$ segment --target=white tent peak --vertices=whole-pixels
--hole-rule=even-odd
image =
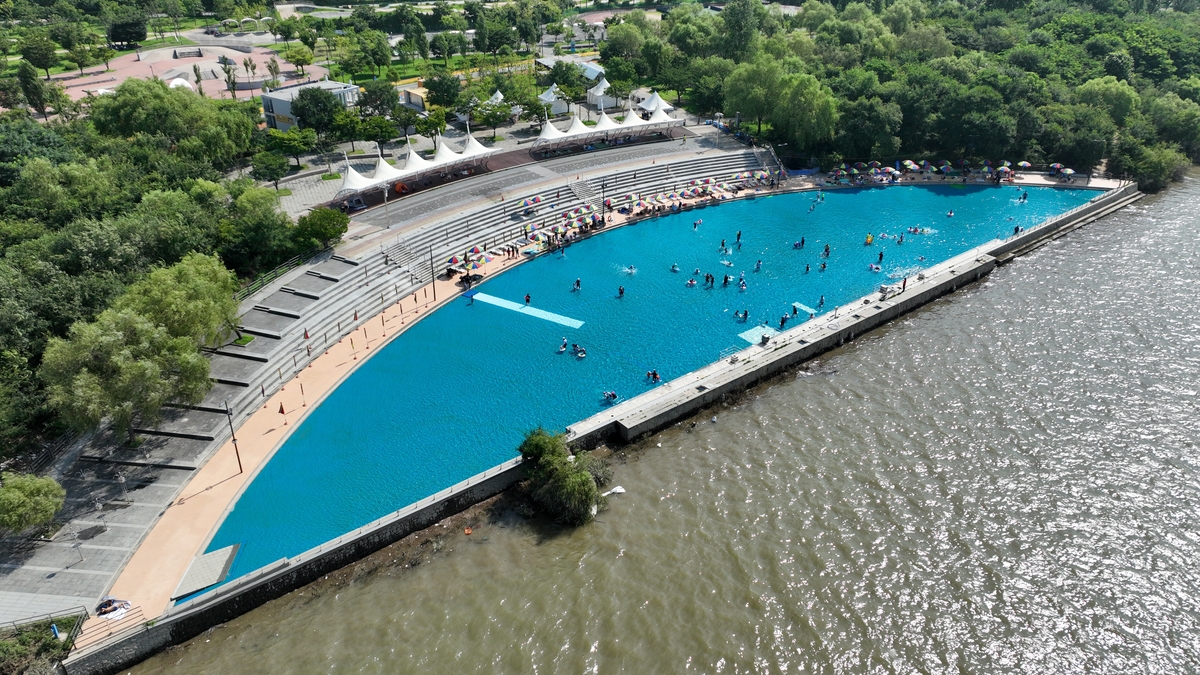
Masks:
[[[439,136],[435,142],[437,149],[432,163],[438,165],[447,164],[451,164],[463,158],[459,153],[453,152],[446,143],[444,137]]]
[[[659,107],[664,107],[668,112],[674,109],[671,105],[661,98],[657,92],[653,92],[649,98],[638,104],[641,109],[650,112],[656,111]]]
[[[497,104],[503,102],[505,96],[497,89],[492,96],[485,101],[485,103],[490,104]]]
[[[574,136],[587,134],[593,131],[591,128],[584,124],[583,120],[577,115],[572,118],[571,124],[565,133],[569,136]]]

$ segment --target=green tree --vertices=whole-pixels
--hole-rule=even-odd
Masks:
[[[444,132],[446,128],[446,118],[444,109],[435,108],[428,111],[424,118],[419,118],[415,126],[418,134],[431,138]]]
[[[278,192],[278,180],[287,175],[289,168],[286,157],[271,151],[262,151],[254,155],[251,160],[252,169],[251,174],[256,180],[273,182],[275,188]]]
[[[64,505],[66,492],[53,478],[7,472],[0,475],[0,531],[19,533],[31,527],[50,522]]]
[[[268,146],[274,151],[286,156],[293,157],[296,161],[296,166],[300,167],[300,155],[312,151],[318,139],[314,130],[292,126],[285,133],[275,129],[268,129]]]
[[[344,108],[341,102],[335,95],[328,91],[317,87],[311,87],[300,90],[293,100],[291,109],[301,126],[315,131],[318,135],[323,137],[331,131],[336,113]]]
[[[30,31],[20,43],[19,51],[24,59],[38,69],[45,71],[46,79],[50,78],[49,69],[59,64],[59,58],[56,52],[57,46],[43,31]]]
[[[386,80],[372,80],[363,85],[357,101],[358,108],[363,116],[387,116],[399,103],[399,96],[395,88]]]
[[[106,310],[93,322],[78,322],[72,326],[66,339],[51,337],[44,354],[41,375],[47,386],[48,402],[69,425],[82,430],[95,429],[105,418],[110,419],[118,433],[127,433],[130,443],[134,441],[133,429],[136,421],[149,426],[157,423],[163,406],[170,402],[197,404],[210,388],[208,360],[201,356],[192,340],[186,337],[172,337],[167,329],[134,312]]]
[[[741,64],[732,71],[725,82],[725,114],[731,117],[738,112],[747,118],[756,120],[760,134],[762,121],[771,114],[777,103],[783,74],[780,65],[775,61],[768,58],[763,58],[756,61]]]
[[[305,74],[304,66],[312,64],[313,60],[313,52],[308,46],[298,45],[287,50],[282,56],[285,61],[298,68],[300,74]]]
[[[437,70],[425,79],[425,86],[429,94],[429,103],[438,106],[450,106],[454,105],[461,90],[461,82],[457,74],[443,70]]]
[[[17,77],[25,102],[34,110],[47,119],[48,98],[46,84],[40,80],[32,64],[23,59],[18,67]]]
[[[356,141],[364,140],[361,118],[347,110],[343,110],[338,112],[335,116],[332,132],[337,140],[351,143],[352,147],[352,151],[356,149],[355,145]]]
[[[798,150],[808,149],[819,143],[832,139],[839,120],[836,100],[830,88],[823,85],[812,75],[800,74],[786,77],[783,82],[783,91],[771,115],[776,134],[791,143]]]
[[[134,284],[112,306],[114,311],[135,313],[164,328],[172,338],[188,338],[196,347],[217,346],[236,329],[238,304],[234,296],[237,287],[236,278],[216,256],[191,252],[176,264],[151,271],[146,277]]]
[[[640,30],[632,25],[623,23],[611,27],[608,31],[607,39],[601,50],[603,58],[621,57],[631,59],[638,57],[645,39]]]
[[[1106,111],[1115,123],[1119,126],[1123,126],[1127,118],[1140,107],[1141,100],[1136,90],[1126,82],[1117,80],[1113,75],[1087,81],[1076,90],[1076,97],[1080,102],[1095,106]]]
[[[511,118],[511,105],[502,102],[497,104],[486,103],[482,103],[476,107],[472,113],[472,116],[484,125],[492,129],[493,133],[492,139],[495,140],[497,127],[506,123]]]
[[[74,46],[68,53],[66,58],[79,69],[80,75],[83,75],[84,68],[88,67],[94,63],[93,55],[89,46],[81,43]]]
[[[377,145],[381,158],[383,155],[382,144],[398,135],[398,131],[394,122],[382,116],[373,116],[363,120],[361,127],[361,134],[365,139],[374,141]]]
[[[583,454],[572,457],[561,434],[552,434],[539,427],[527,434],[519,449],[523,459],[529,467],[527,490],[533,502],[559,523],[568,526],[577,526],[589,523],[606,503],[599,490],[599,483],[606,481],[612,474],[596,466],[589,456]]]
[[[757,18],[755,12],[755,6],[759,4],[754,0],[730,0],[725,5],[720,15],[725,27],[726,54],[736,60],[744,58],[751,53],[751,47],[757,31]]]
[[[327,208],[316,208],[309,213],[299,218],[293,233],[293,238],[298,249],[305,250],[321,247],[328,247],[340,240],[347,230],[350,217],[338,210]]]

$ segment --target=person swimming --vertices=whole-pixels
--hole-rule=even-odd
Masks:
[[[559,350],[561,352],[559,353],[564,352],[566,351],[568,347],[568,343],[567,338],[563,337],[563,341],[561,346]]]
[[[631,274],[635,274],[637,270],[635,266],[631,265],[625,269],[625,273]]]
[[[820,266],[820,271],[824,272],[827,268],[827,266],[825,262],[822,262]]]
[[[625,293],[625,290],[623,286],[619,286],[618,292],[618,296],[619,298],[623,298]]]
[[[686,282],[686,286],[690,288],[690,287],[694,287],[697,283],[697,282],[695,278],[691,278]]]
[[[756,264],[755,269],[756,272],[761,271],[762,265],[762,261],[758,260]]]
[[[680,269],[677,264],[673,264],[669,270],[673,273],[677,273],[681,270]]]
[[[794,242],[793,247],[794,249],[798,249],[802,248],[800,243],[801,242],[798,241]]]
[[[951,210],[947,213],[947,217],[952,217],[954,216],[954,212],[955,211]]]
[[[818,308],[822,308],[825,303],[825,296],[821,294],[818,304]]]
[[[806,264],[804,272],[806,274],[810,272],[810,265],[808,264]]]
[[[739,285],[740,290],[745,291],[747,287],[745,280],[740,280]]]
[[[830,245],[826,244],[824,247],[823,255],[828,258],[830,254]]]
[[[697,275],[701,274],[701,272],[700,268],[697,267],[692,274]]]

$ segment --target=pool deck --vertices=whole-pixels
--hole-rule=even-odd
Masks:
[[[112,586],[110,594],[131,602],[147,618],[158,617],[171,606],[171,599],[193,559],[200,553],[244,489],[306,415],[351,374],[356,366],[425,315],[460,295],[464,290],[452,281],[439,279],[425,289],[438,299],[436,303],[423,292],[406,297],[366,322],[362,327],[329,348],[244,421],[236,431],[238,454],[233,440],[225,443],[193,476],[181,496],[168,506],[155,526],[143,540]],[[682,377],[644,395],[569,427],[573,437],[582,438],[610,431],[605,425],[620,424],[622,437],[631,438],[660,424],[658,408],[674,406],[679,391],[697,386],[691,380],[716,377],[730,383],[747,374],[765,350],[778,355],[778,350],[789,349],[798,352],[837,333],[826,315],[785,332],[786,339],[773,339],[767,350],[755,345],[740,353],[737,364],[723,360]],[[515,258],[497,257],[482,270],[490,278],[530,258],[524,256]],[[745,197],[815,189],[814,181],[792,179],[781,189],[745,193]],[[1017,185],[1066,187],[1043,176],[1026,176]],[[1092,180],[1091,185],[1071,185],[1101,190],[1119,187],[1119,181]],[[613,214],[613,226],[641,219]],[[915,299],[920,292],[919,283],[910,282],[907,295]],[[902,181],[901,185],[926,184],[926,181]],[[238,472],[239,453],[243,471]],[[884,310],[861,310],[876,313]]]

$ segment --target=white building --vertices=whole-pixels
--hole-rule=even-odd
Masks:
[[[298,121],[291,111],[292,102],[297,94],[303,89],[317,87],[328,91],[340,100],[345,108],[356,104],[360,88],[356,85],[327,80],[323,80],[263,91],[261,99],[267,126],[284,132],[293,126],[302,124],[302,120]]]

